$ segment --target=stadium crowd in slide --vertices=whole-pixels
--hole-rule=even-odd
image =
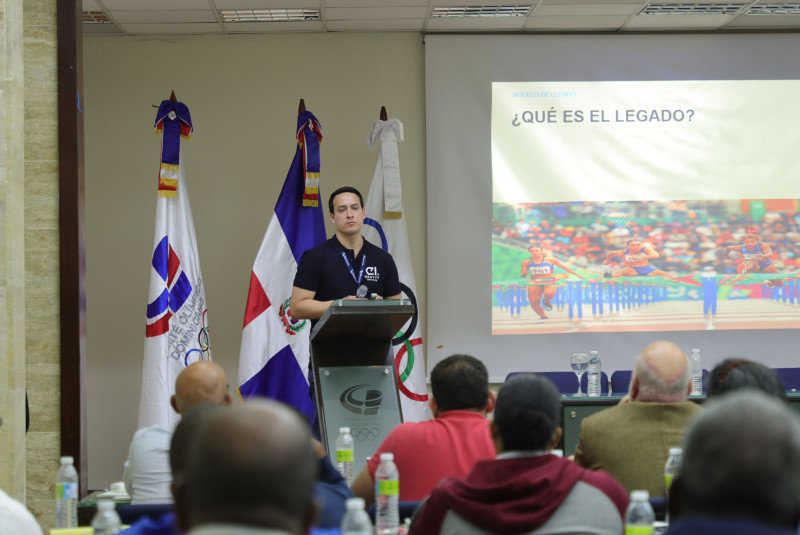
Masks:
[[[711,271],[721,275],[751,272],[738,266],[746,261],[740,251],[747,235],[756,235],[760,245],[773,253],[769,260],[777,273],[795,273],[800,265],[800,212],[765,211],[758,220],[738,208],[738,201],[689,201],[645,202],[590,202],[495,205],[492,235],[495,242],[526,250],[533,243],[573,268],[586,269],[599,273],[609,270],[603,263],[610,251],[626,248],[629,241],[636,238],[659,254],[651,263],[655,268],[678,276]],[[624,267],[618,257],[612,267],[615,272]],[[737,210],[731,210],[730,202],[737,203]]]

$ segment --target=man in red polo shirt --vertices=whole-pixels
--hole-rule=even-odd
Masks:
[[[489,390],[487,369],[479,360],[467,355],[453,355],[439,362],[431,372],[432,397],[429,403],[435,419],[417,423],[411,422],[402,424],[390,432],[350,487],[356,496],[364,498],[368,507],[375,501],[374,479],[381,452],[393,452],[399,475],[399,501],[423,500],[443,478],[450,476],[465,477],[477,461],[494,458],[496,453],[486,415],[494,409],[495,394]]]

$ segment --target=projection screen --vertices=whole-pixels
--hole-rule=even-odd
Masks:
[[[659,339],[675,340],[685,351],[700,348],[706,369],[727,356],[746,356],[776,367],[794,365],[800,319],[795,259],[800,256],[799,170],[794,131],[799,118],[800,35],[732,35],[426,36],[428,201],[428,368],[449,354],[466,351],[484,360],[496,382],[512,371],[569,370],[568,357],[571,352],[599,349],[606,372],[630,368],[634,354],[646,344]]]

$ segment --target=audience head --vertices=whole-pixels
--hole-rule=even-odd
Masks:
[[[680,475],[674,480],[670,492],[674,502],[670,504],[671,513],[677,515],[702,515],[747,518],[765,523],[797,529],[800,512],[800,455],[800,421],[797,414],[784,403],[757,391],[745,390],[728,394],[710,402],[689,427],[685,441]]]
[[[196,362],[189,365],[178,375],[175,385],[175,394],[171,397],[170,402],[176,413],[183,413],[197,406],[207,404],[230,405],[233,397],[228,393],[228,386],[226,374],[219,365],[211,361],[206,360]]]
[[[710,373],[708,379],[708,396],[713,397],[730,391],[742,389],[755,389],[784,400],[786,399],[784,386],[773,369],[752,361],[736,358],[729,358],[718,364]]]
[[[548,450],[560,439],[561,431],[559,426],[560,416],[560,394],[556,386],[547,378],[541,375],[532,373],[521,373],[513,376],[504,383],[498,394],[492,426],[492,431],[498,452],[523,450],[524,451]]]
[[[202,425],[190,449],[185,476],[175,483],[176,501],[181,528],[185,531],[204,524],[223,523],[288,531],[292,533],[307,533],[315,512],[313,501],[315,480],[317,476],[318,461],[313,450],[308,426],[289,408],[277,402],[253,401],[246,404],[213,414],[208,422]]]
[[[452,410],[464,410],[491,411],[493,404],[493,398],[489,393],[488,373],[483,363],[472,356],[457,354],[448,357],[436,364],[431,373],[431,385],[432,393],[431,408],[435,416],[440,413]]]
[[[186,471],[187,461],[192,446],[195,442],[201,431],[213,418],[222,407],[217,405],[205,404],[193,408],[183,414],[174,431],[171,439],[169,455],[170,465],[173,477],[179,477],[184,475]]]
[[[635,359],[630,392],[632,401],[647,401],[668,402],[683,401],[687,399],[691,372],[687,356],[678,346],[668,341],[659,341],[646,346]]]

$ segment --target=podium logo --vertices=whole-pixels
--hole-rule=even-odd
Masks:
[[[340,399],[341,405],[347,410],[356,414],[363,415],[376,415],[382,401],[382,391],[374,389],[369,389],[369,385],[365,384],[361,384],[349,388],[342,392]]]

